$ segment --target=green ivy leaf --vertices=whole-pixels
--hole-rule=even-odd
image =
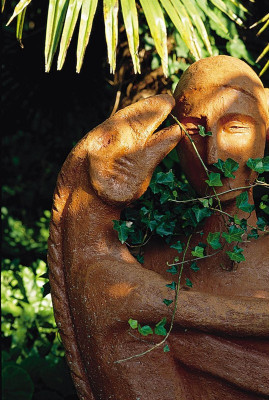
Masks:
[[[171,196],[170,191],[163,191],[160,198],[160,203],[163,204],[168,201],[169,198],[170,200]]]
[[[133,245],[140,244],[143,242],[144,236],[144,232],[140,229],[138,228],[134,229],[133,227],[133,230],[129,231],[129,235],[128,235],[130,240]]]
[[[113,228],[115,230],[118,232],[118,237],[122,244],[123,243],[127,240],[130,232],[134,232],[134,230],[133,223],[129,221],[121,221],[113,220],[114,225]]]
[[[186,278],[186,286],[190,287],[194,286],[193,285],[189,278]]]
[[[153,334],[153,331],[149,325],[145,325],[142,327],[139,323],[138,325],[138,330],[140,334],[144,336],[148,336],[149,334]]]
[[[160,224],[156,229],[156,233],[162,237],[164,236],[168,236],[173,234],[175,228],[176,222],[177,221],[168,221]]]
[[[228,243],[232,243],[233,241],[237,242],[241,242],[242,240],[242,235],[244,234],[244,230],[236,227],[235,225],[231,225],[229,228],[228,234],[227,232],[223,232],[222,235],[222,236]]]
[[[169,247],[176,249],[178,252],[179,253],[181,253],[183,250],[184,245],[181,241],[177,241],[177,242]]]
[[[239,219],[237,215],[236,215],[232,218],[230,218],[230,222],[234,222],[235,224],[240,226],[242,229],[246,230],[247,228],[247,220],[245,218]]]
[[[202,221],[203,219],[212,215],[212,211],[210,209],[206,208],[199,208],[198,204],[197,206],[196,204],[192,209],[195,215],[196,219],[198,223]]]
[[[167,345],[169,344],[166,344],[163,349],[164,352],[169,352],[170,350],[169,346]]]
[[[136,256],[137,261],[142,264],[144,263],[144,256],[139,254]]]
[[[166,287],[171,288],[169,289],[175,290],[176,288],[176,282],[174,281],[170,284],[166,284]]]
[[[266,221],[261,217],[259,217],[256,224],[257,226],[260,230],[264,230],[264,229],[266,225]]]
[[[214,166],[222,171],[225,177],[232,178],[234,179],[235,177],[236,176],[232,173],[235,172],[239,167],[239,163],[230,158],[229,158],[224,162],[223,160],[219,159],[218,158],[218,162],[213,164]]]
[[[182,225],[184,229],[187,226],[191,226],[196,227],[198,225],[197,220],[194,213],[192,209],[189,208],[182,216],[182,218],[185,222],[184,221]]]
[[[259,173],[268,172],[269,170],[269,156],[267,156],[263,158],[257,158],[255,159],[249,158],[246,164],[251,169]]]
[[[195,272],[199,271],[201,269],[197,266],[196,262],[192,262],[190,268]]]
[[[162,172],[158,172],[156,176],[156,182],[164,185],[169,186],[170,189],[173,183],[174,183],[175,179],[174,173],[173,173],[171,169],[170,171],[166,173]]]
[[[248,234],[247,238],[250,239],[252,238],[257,239],[259,238],[259,235],[257,229],[252,229],[250,233]]]
[[[213,199],[211,198],[207,199],[199,198],[198,200],[202,203],[203,207],[207,207],[207,208],[211,206],[212,206],[213,202]]]
[[[164,317],[161,321],[156,324],[154,331],[155,334],[159,335],[166,336],[167,332],[166,327],[165,329],[165,325],[167,321],[166,317],[165,319]]]
[[[167,306],[169,306],[172,302],[173,304],[173,300],[163,299],[163,303]]]
[[[191,250],[191,254],[195,257],[202,258],[204,257],[204,247],[199,246],[195,246],[194,250],[192,252]]]
[[[254,210],[255,206],[250,204],[249,205],[248,198],[248,194],[245,190],[245,192],[243,192],[239,195],[236,198],[236,204],[237,208],[241,209],[242,211],[250,213]]]
[[[198,125],[199,131],[199,135],[203,137],[208,136],[212,136],[212,132],[208,131],[207,133],[204,126]]]
[[[178,272],[178,266],[174,265],[172,265],[171,268],[167,269],[166,271],[172,274],[173,275],[177,274]]]
[[[220,178],[220,174],[218,173],[211,172],[209,175],[209,179],[205,181],[210,187],[218,187],[223,186],[223,185]]]
[[[226,253],[229,257],[232,260],[238,262],[245,261],[245,258],[243,254],[242,255],[243,249],[238,247],[239,246],[234,246],[233,251],[226,251]]]
[[[207,243],[215,250],[220,249],[222,246],[219,240],[220,238],[220,232],[216,232],[214,233],[210,232],[208,235],[207,239]]]
[[[136,329],[138,326],[138,321],[130,318],[128,321],[129,324],[132,329]]]

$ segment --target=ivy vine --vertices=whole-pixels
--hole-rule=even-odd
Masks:
[[[114,228],[118,233],[119,240],[127,245],[140,263],[144,263],[143,249],[152,237],[157,236],[163,238],[168,245],[183,255],[181,261],[177,255],[170,265],[167,261],[166,271],[171,274],[172,282],[165,285],[175,292],[174,300],[163,299],[163,303],[168,307],[173,303],[173,311],[172,318],[169,328],[165,327],[167,321],[165,317],[155,325],[153,329],[148,325],[141,326],[138,321],[130,318],[128,322],[131,330],[136,330],[143,336],[154,334],[165,337],[161,341],[141,354],[137,354],[119,362],[141,356],[163,345],[163,351],[168,353],[169,347],[166,341],[172,329],[177,307],[179,292],[182,285],[181,280],[184,266],[189,265],[190,269],[195,272],[199,271],[198,261],[202,259],[214,256],[219,252],[225,250],[225,243],[234,245],[232,249],[226,251],[227,256],[235,264],[245,261],[243,250],[240,245],[244,240],[248,227],[252,229],[247,235],[247,240],[258,239],[261,233],[265,234],[269,233],[265,228],[268,221],[263,217],[258,217],[256,226],[249,225],[248,218],[239,219],[237,215],[230,215],[222,210],[219,196],[232,191],[248,189],[257,186],[269,187],[264,178],[260,177],[251,185],[227,190],[217,194],[215,188],[223,186],[222,177],[231,179],[235,178],[234,172],[239,168],[239,164],[231,158],[224,160],[219,159],[214,165],[220,172],[212,172],[205,165],[191,137],[184,127],[176,118],[172,116],[190,140],[194,149],[204,168],[207,176],[206,182],[213,191],[213,195],[198,197],[183,174],[179,180],[172,170],[163,173],[158,166],[154,173],[148,189],[140,199],[124,210],[119,221],[114,221]],[[229,218],[226,224],[227,232],[210,232],[204,240],[203,235],[203,226],[207,218],[215,213],[219,213]],[[260,174],[269,171],[269,155],[263,158],[249,159],[246,164],[249,168]],[[248,191],[243,191],[236,198],[236,207],[250,215],[256,207],[248,202]],[[186,255],[190,245],[191,238],[194,233],[200,233],[202,241],[191,250],[191,258],[186,260]],[[262,196],[259,208],[264,211],[264,215],[269,214],[269,195]],[[212,135],[211,131],[206,133],[204,126],[198,126],[200,135],[204,137]],[[186,277],[185,286],[192,287],[193,283]],[[180,235],[188,238],[186,244],[178,239]],[[220,242],[224,238],[224,245]]]

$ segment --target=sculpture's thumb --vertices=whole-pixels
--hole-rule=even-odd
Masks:
[[[163,159],[178,143],[181,139],[183,134],[181,128],[176,124],[169,127],[163,129],[153,134],[147,142],[145,148],[146,154],[146,158],[150,165],[150,169],[154,170],[156,167]]]

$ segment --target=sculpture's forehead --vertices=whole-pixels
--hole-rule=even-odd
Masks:
[[[192,92],[193,97],[198,100],[200,93],[204,93],[204,102],[211,101],[218,102],[219,93],[225,88],[230,88],[243,93],[253,99],[255,105],[259,110],[265,120],[268,121],[268,111],[265,90],[261,81],[255,72],[244,62],[235,58],[227,56],[216,56],[200,60],[193,64],[185,71],[180,79],[174,94],[177,103],[185,94]],[[211,97],[209,96],[211,91]]]
[[[243,115],[251,117],[255,123],[267,125],[268,117],[266,114],[262,103],[249,93],[239,88],[233,88],[213,85],[205,88],[190,89],[183,92],[180,97],[176,98],[176,105],[174,111],[175,115],[180,118],[191,117],[201,118],[206,117],[209,123],[216,122],[222,117],[228,114],[232,114]]]

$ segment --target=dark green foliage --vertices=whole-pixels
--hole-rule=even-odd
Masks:
[[[163,299],[163,303],[167,306],[168,306],[173,303],[173,300]]]
[[[153,334],[153,330],[149,327],[151,326],[146,325],[142,326],[139,324],[138,325],[138,332],[143,336],[148,336],[149,334]]]
[[[215,250],[220,249],[222,246],[219,240],[220,238],[220,232],[216,232],[214,233],[210,232],[208,235],[207,240],[208,244]]]
[[[208,132],[206,131],[204,126],[198,125],[199,131],[199,135],[203,137],[208,136],[212,136],[212,132],[208,131]]]
[[[211,172],[209,175],[209,179],[205,181],[209,186],[214,187],[218,187],[223,186],[223,185],[220,178],[221,178],[219,173],[217,173]]]
[[[194,286],[193,285],[190,279],[188,278],[186,278],[186,286],[190,287]]]
[[[243,249],[238,247],[239,246],[234,246],[233,251],[226,251],[226,252],[230,259],[238,263],[242,261],[245,261],[245,258],[243,254]]]
[[[237,242],[241,242],[242,240],[242,235],[244,234],[244,230],[236,227],[235,225],[231,225],[229,228],[228,233],[223,231],[222,236],[228,243],[232,243],[233,241]]]
[[[246,213],[251,213],[255,208],[255,206],[250,204],[249,205],[248,198],[248,193],[246,192],[242,192],[241,194],[236,197],[236,206],[243,211],[248,212]]]
[[[249,160],[247,162],[247,166],[253,170],[259,173],[268,172],[269,170],[269,156],[267,156],[262,159],[260,158],[255,159],[249,158]]]
[[[239,164],[230,158],[229,158],[224,162],[223,160],[219,159],[218,158],[218,162],[214,164],[213,165],[222,171],[225,177],[230,178],[235,178],[235,175],[232,173],[234,172],[239,168]]]
[[[166,331],[165,325],[167,321],[167,320],[168,319],[164,318],[159,322],[157,323],[154,329],[154,333],[158,335],[165,336],[167,333],[167,329]]]

